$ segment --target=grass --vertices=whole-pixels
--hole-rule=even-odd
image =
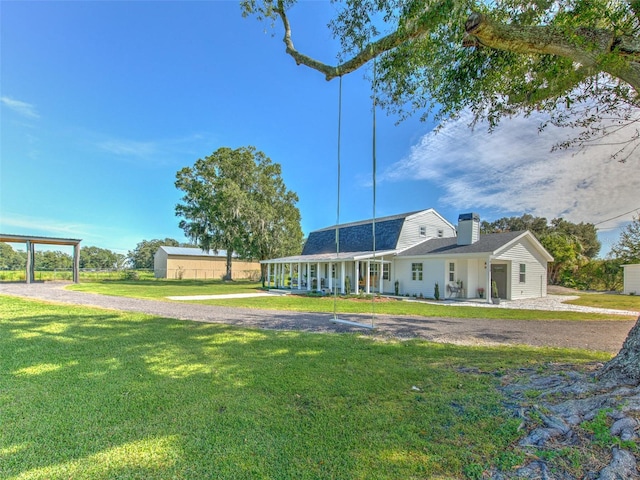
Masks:
[[[368,314],[374,312],[378,314],[452,318],[482,318],[524,320],[624,320],[636,317],[591,313],[511,309],[442,305],[424,302],[390,301],[372,303],[370,299],[339,297],[336,302],[336,310],[340,313],[363,313]],[[80,283],[66,287],[73,290],[129,297],[163,300],[168,296],[195,295],[210,295],[230,293],[247,293],[259,291],[261,284],[250,282],[238,282],[179,280],[141,280],[139,281],[111,281]],[[303,295],[287,295],[283,296],[206,300],[196,302],[211,305],[311,312],[333,312],[335,299],[331,296],[323,297],[311,297]],[[606,308],[617,308],[610,305]]]
[[[197,295],[211,295],[235,293],[256,293],[260,288],[261,284],[248,281],[240,281],[226,282],[219,280],[177,280],[155,279],[145,279],[141,280],[114,280],[86,282],[70,285],[66,288],[73,290],[117,296],[159,300],[163,300],[170,296]]]
[[[640,296],[636,295],[597,294],[589,293],[579,293],[580,297],[577,299],[566,302],[566,303],[585,306],[626,310],[636,311],[640,313]]]
[[[222,325],[180,321],[114,311],[53,304],[0,296],[0,478],[7,479],[212,479],[320,479],[475,478],[491,465],[507,467],[521,458],[510,447],[517,438],[519,421],[506,414],[496,386],[501,373],[511,368],[558,362],[578,363],[608,360],[606,354],[573,350],[521,348],[471,348],[417,341],[383,342],[351,335],[333,335],[251,330]]]

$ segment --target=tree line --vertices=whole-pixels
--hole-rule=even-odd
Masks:
[[[94,246],[81,247],[79,262],[81,269],[122,269],[126,268],[141,269],[154,269],[154,254],[160,246],[188,246],[174,239],[166,238],[164,239],[142,240],[136,247],[125,255],[107,249]],[[35,266],[41,270],[60,270],[73,268],[73,258],[71,254],[62,251],[54,250],[40,251],[36,249],[35,254]],[[0,270],[21,270],[26,268],[27,252],[19,249],[15,250],[9,244],[0,242]]]

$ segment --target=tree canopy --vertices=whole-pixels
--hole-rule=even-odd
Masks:
[[[619,239],[612,248],[611,252],[611,256],[619,260],[623,263],[631,264],[640,263],[640,213],[639,215],[634,216],[632,222],[625,227],[622,232]]]
[[[549,113],[549,123],[577,128],[582,133],[558,146],[584,145],[593,140],[615,135],[621,127],[640,123],[640,0],[500,0],[496,1],[476,0],[346,0],[336,3],[336,14],[329,26],[342,47],[336,64],[326,63],[298,51],[293,43],[294,27],[289,20],[288,12],[296,0],[243,0],[243,13],[282,22],[286,51],[298,63],[319,71],[329,80],[355,71],[375,58],[375,86],[380,104],[402,118],[414,112],[421,112],[423,119],[433,113],[438,120],[455,117],[468,108],[474,115],[474,122],[486,119],[493,128],[502,117],[543,110]],[[638,128],[618,145],[615,156],[626,161],[640,145]]]
[[[231,278],[232,253],[236,253],[241,257],[261,260],[300,252],[302,236],[299,211],[296,206],[298,196],[287,189],[281,176],[281,166],[250,145],[236,149],[222,147],[203,159],[198,159],[192,167],[186,167],[177,172],[175,186],[184,192],[181,203],[176,206],[176,215],[183,218],[179,224],[187,236],[205,250],[227,250],[227,278]]]
[[[110,250],[93,246],[89,246],[85,247],[82,247],[79,252],[80,258],[79,257],[80,268],[87,269],[108,269],[121,268],[125,260],[125,256],[114,252]]]

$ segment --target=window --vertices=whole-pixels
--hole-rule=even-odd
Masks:
[[[333,277],[331,278],[337,278],[336,275],[336,264],[332,264],[331,266],[332,272],[331,276]]]
[[[449,265],[449,282],[454,282],[455,280],[455,262],[450,262]]]
[[[417,281],[422,281],[423,279],[423,264],[421,263],[412,263],[412,280]]]
[[[383,264],[383,279],[386,280],[390,280],[390,264],[386,263],[387,264]]]
[[[315,278],[316,276],[316,266],[317,265],[314,264],[310,265],[310,276],[311,278]]]
[[[419,229],[419,233],[420,237],[426,237],[426,226],[420,226]]]
[[[520,264],[519,267],[519,282],[522,283],[526,283],[526,264]]]
[[[378,277],[379,273],[379,264],[375,263],[371,263],[369,267],[370,276],[377,277]]]
[[[443,230],[442,229],[438,229],[437,234],[438,238],[442,238],[444,234]]]

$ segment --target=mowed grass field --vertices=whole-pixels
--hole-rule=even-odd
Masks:
[[[497,387],[505,374],[522,366],[543,369],[550,362],[578,364],[609,359],[608,354],[554,349],[463,347],[419,341],[384,342],[349,334],[319,334],[266,331],[166,319],[146,315],[46,303],[0,295],[0,478],[7,479],[438,479],[478,478],[491,467],[509,469],[525,460],[512,446],[521,434]]]
[[[593,313],[510,309],[461,306],[438,304],[432,302],[380,299],[357,297],[289,295],[273,296],[266,297],[215,299],[196,301],[203,304],[252,308],[314,312],[333,312],[334,308],[340,313],[371,313],[433,317],[516,319],[563,320],[577,320],[632,319],[638,317]],[[110,281],[86,282],[67,286],[71,290],[147,299],[164,300],[171,296],[210,295],[237,293],[253,293],[262,292],[260,284],[252,282],[238,282],[179,280],[155,280],[123,281]],[[588,306],[636,311],[640,314],[640,296],[616,295],[584,294],[573,303]]]

